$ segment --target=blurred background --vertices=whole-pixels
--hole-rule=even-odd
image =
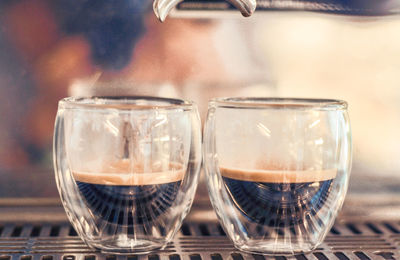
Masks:
[[[148,95],[186,98],[198,102],[203,120],[206,113],[208,99],[219,96],[308,97],[343,99],[348,101],[353,133],[354,155],[350,194],[368,194],[385,193],[394,198],[400,196],[400,36],[400,16],[371,17],[283,11],[256,12],[252,17],[244,19],[238,13],[209,17],[182,15],[177,12],[163,24],[157,21],[151,9],[153,2],[146,0],[2,0],[0,4],[0,198],[13,197],[58,197],[52,170],[52,136],[58,100],[67,96],[120,95]]]

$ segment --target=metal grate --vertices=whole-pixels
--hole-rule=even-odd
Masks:
[[[235,249],[225,235],[221,227],[217,222],[188,223],[184,223],[173,243],[164,250],[155,252],[149,255],[127,256],[104,255],[87,247],[79,238],[73,228],[67,222],[55,223],[24,223],[16,224],[4,223],[0,225],[0,260],[133,260],[204,260],[222,260],[226,259],[235,260],[260,260],[269,259],[284,260],[289,258],[284,256],[277,256],[273,257],[260,255],[251,255],[240,252]],[[388,222],[340,223],[335,225],[320,248],[310,254],[304,255],[296,255],[292,259],[302,260],[311,259],[320,260],[335,259],[342,260],[355,259],[359,260],[378,259],[400,259],[400,222],[392,221]]]

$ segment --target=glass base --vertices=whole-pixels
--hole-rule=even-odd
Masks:
[[[101,251],[102,253],[109,254],[129,255],[132,254],[147,254],[153,251],[163,249],[168,244],[164,240],[160,241],[154,241],[142,239],[111,239],[109,240],[105,240],[93,242],[87,242],[90,246]]]
[[[254,254],[271,255],[278,255],[291,256],[299,254],[307,254],[312,252],[317,246],[303,245],[293,244],[295,245],[281,244],[277,244],[275,241],[271,242],[261,241],[263,242],[254,242],[250,244],[234,244],[235,248],[246,253]]]

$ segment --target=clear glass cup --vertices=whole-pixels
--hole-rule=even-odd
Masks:
[[[255,253],[272,254],[293,254],[310,252],[320,244],[329,231],[343,203],[347,190],[351,165],[352,147],[350,126],[347,110],[347,102],[337,100],[266,98],[223,98],[210,101],[204,133],[203,151],[204,165],[211,202],[226,233],[239,250]]]
[[[54,165],[57,185],[67,216],[81,238],[90,246],[105,252],[120,253],[147,253],[152,250],[165,247],[180,227],[184,218],[190,210],[196,189],[201,161],[201,125],[196,105],[187,101],[172,99],[149,97],[96,97],[94,98],[67,98],[60,101],[56,121],[54,137]]]

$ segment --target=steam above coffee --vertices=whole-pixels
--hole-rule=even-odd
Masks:
[[[302,224],[306,218],[316,215],[321,208],[326,204],[330,193],[333,179],[337,176],[337,169],[296,171],[270,170],[264,170],[258,169],[254,170],[220,167],[220,172],[223,178],[224,184],[233,203],[240,213],[254,223],[274,227],[292,227]]]

